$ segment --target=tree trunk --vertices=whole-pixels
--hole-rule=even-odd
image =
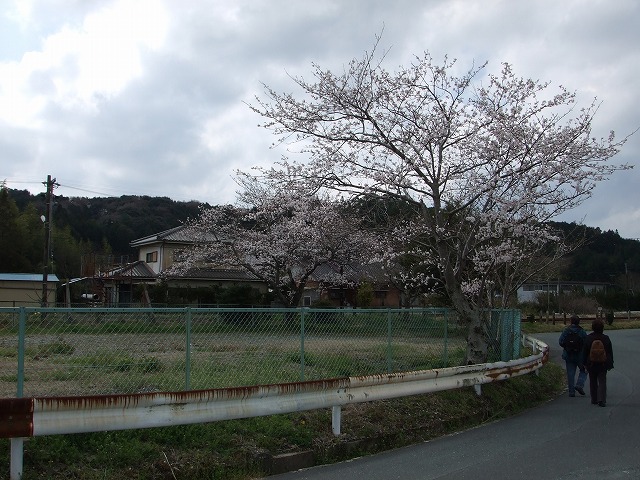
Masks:
[[[463,292],[460,282],[456,277],[455,273],[450,263],[446,263],[442,272],[446,290],[452,303],[453,307],[459,315],[459,324],[467,328],[467,335],[466,339],[467,343],[465,355],[464,364],[477,364],[486,362],[488,354],[488,340],[482,318],[482,313],[479,307],[473,304]],[[447,259],[450,253],[445,244],[440,244],[438,248],[438,253],[441,259]]]
[[[488,346],[487,337],[482,318],[481,312],[476,308],[474,308],[459,289],[448,289],[453,306],[459,316],[459,323],[467,327],[467,343],[464,364],[476,364],[485,362],[488,355]]]
[[[480,312],[475,311],[472,318],[468,320],[468,330],[466,356],[465,360],[467,364],[476,364],[486,362],[488,357],[488,341],[487,336]]]

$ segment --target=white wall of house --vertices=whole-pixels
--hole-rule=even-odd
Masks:
[[[158,274],[172,266],[174,262],[175,251],[180,251],[186,249],[185,245],[161,243],[155,243],[139,247],[138,259],[147,263],[149,267],[153,270],[155,274]]]
[[[152,244],[150,245],[144,246],[139,249],[139,260],[145,261],[152,270],[156,275],[162,271],[162,260],[163,254],[162,244]]]

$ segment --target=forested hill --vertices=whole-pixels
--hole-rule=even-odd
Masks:
[[[621,285],[628,284],[630,289],[640,281],[640,242],[635,239],[627,239],[621,238],[617,231],[603,231],[599,228],[589,227],[573,223],[559,222],[552,222],[553,226],[563,232],[567,237],[576,239],[584,242],[584,246],[567,256],[559,274],[560,278],[566,280],[588,281],[608,283],[613,283]]]
[[[201,204],[195,201],[180,202],[164,197],[130,196],[96,198],[68,197],[55,195],[52,207],[52,256],[55,263],[55,272],[61,278],[71,278],[79,275],[81,268],[81,256],[92,253],[125,256],[130,259],[137,258],[137,252],[131,250],[129,244],[132,240],[176,227],[186,220],[198,216]],[[42,271],[44,236],[44,228],[40,217],[47,211],[45,194],[32,195],[28,191],[2,188],[0,192],[0,271],[16,273]]]
[[[188,218],[194,218],[198,216],[201,203],[195,201],[185,202],[178,202],[165,197],[133,196],[86,198],[83,197],[65,197],[55,195],[52,215],[55,227],[62,229],[68,226],[76,239],[88,241],[99,247],[106,240],[115,254],[135,253],[130,250],[129,244],[132,240],[175,227]],[[38,212],[45,212],[45,193],[34,196],[27,191],[9,190],[10,195],[15,201],[20,211],[24,211],[29,203],[33,204]]]
[[[163,231],[177,226],[187,219],[197,217],[201,204],[195,201],[180,202],[164,197],[130,196],[94,198],[56,196],[53,205],[53,254],[56,265],[56,273],[62,278],[69,278],[77,275],[80,269],[80,258],[83,253],[106,253],[136,258],[137,252],[131,251],[129,244],[132,240]],[[628,273],[636,277],[640,271],[640,241],[621,238],[617,232],[560,222],[553,224],[567,235],[586,240],[585,245],[568,257],[557,275],[566,280],[609,282],[619,281],[619,277]],[[40,217],[45,211],[45,193],[34,196],[27,191],[2,188],[0,195],[0,272],[36,272],[42,270],[43,243],[43,228]]]

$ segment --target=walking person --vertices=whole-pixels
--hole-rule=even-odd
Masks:
[[[613,350],[611,341],[609,337],[603,333],[604,329],[604,321],[597,319],[592,322],[592,332],[586,338],[583,350],[583,361],[587,368],[589,376],[591,404],[596,404],[602,407],[606,406],[607,387],[606,382],[607,372],[614,368]]]
[[[560,345],[563,349],[562,357],[565,362],[568,388],[570,397],[575,397],[575,391],[581,395],[585,395],[584,388],[587,376],[587,372],[583,362],[582,351],[587,335],[585,331],[580,325],[580,318],[576,315],[572,315],[570,324],[561,334],[559,340]],[[578,371],[578,377],[576,382],[576,371]]]

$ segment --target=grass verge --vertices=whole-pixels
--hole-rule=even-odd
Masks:
[[[270,473],[270,458],[278,454],[308,451],[316,464],[331,463],[417,443],[515,414],[557,396],[564,388],[564,373],[560,366],[549,363],[537,375],[532,374],[482,386],[482,396],[477,396],[471,388],[351,405],[343,408],[341,429],[343,433],[337,438],[331,433],[331,413],[328,409],[207,424],[100,433],[35,437],[24,442],[24,480],[81,478],[86,480],[133,479],[145,480],[216,479],[242,480],[265,476]],[[0,442],[0,479],[9,473],[9,441],[3,438]]]
[[[565,324],[561,318],[560,320],[556,320],[555,325],[552,321],[546,322],[522,322],[521,326],[522,332],[530,334],[556,332],[560,332],[569,325],[569,321]],[[605,324],[605,331],[610,330],[635,329],[640,328],[640,320],[636,319],[628,320],[615,320],[611,325]],[[580,325],[589,333],[591,329],[592,318],[585,318],[581,320]]]

